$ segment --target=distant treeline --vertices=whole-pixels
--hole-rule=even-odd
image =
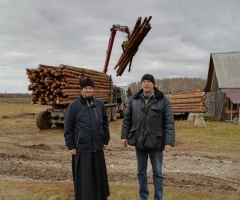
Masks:
[[[203,91],[206,84],[206,79],[198,78],[189,78],[185,77],[183,78],[169,78],[159,79],[155,79],[155,86],[161,90],[164,94],[171,94],[188,91],[195,90],[199,90],[199,89]],[[28,98],[32,95],[31,94],[27,93],[0,93],[0,98]],[[130,86],[132,94],[134,94],[141,89],[141,83],[140,81],[138,82],[134,82],[130,84]]]
[[[172,94],[182,92],[195,90],[199,90],[203,91],[206,84],[206,79],[198,78],[189,78],[186,77],[182,78],[169,78],[159,79],[155,79],[155,86],[161,90],[164,94]],[[130,84],[130,86],[132,94],[134,94],[141,89],[141,82],[134,82]]]
[[[0,93],[0,98],[30,98],[30,95],[32,94],[26,93],[8,93],[4,92],[6,93]]]

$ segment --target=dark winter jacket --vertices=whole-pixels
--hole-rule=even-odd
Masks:
[[[169,145],[174,146],[175,140],[174,115],[172,111],[171,104],[169,100],[161,91],[154,87],[154,91],[153,95],[145,106],[145,101],[143,97],[143,90],[141,90],[133,96],[128,105],[125,115],[122,128],[121,139],[127,139],[129,145],[136,146],[137,149],[142,150],[147,149],[160,150],[164,150],[164,145]]]
[[[64,127],[64,136],[66,145],[69,150],[75,149],[79,152],[95,152],[103,149],[104,144],[107,145],[110,139],[108,119],[105,107],[102,101],[93,97],[92,102],[89,106],[87,102],[83,97],[80,97],[68,105],[66,114],[65,118]]]

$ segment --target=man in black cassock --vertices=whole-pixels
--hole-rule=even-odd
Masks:
[[[108,118],[104,104],[102,101],[93,97],[94,85],[93,81],[88,77],[80,79],[80,84],[81,94],[79,98],[70,103],[67,109],[64,125],[64,135],[66,146],[67,146],[72,157],[72,170],[75,195],[75,200],[107,200],[107,198],[110,194],[105,160],[103,151],[107,146],[110,139]]]

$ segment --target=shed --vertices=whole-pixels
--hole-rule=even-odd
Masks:
[[[232,121],[234,118],[239,120],[240,112],[240,108],[239,110],[240,104],[240,52],[228,52],[226,53],[214,53],[210,54],[209,68],[208,71],[207,81],[205,89],[206,95],[206,99],[208,108],[208,112],[213,114],[218,117],[224,120],[228,120]]]

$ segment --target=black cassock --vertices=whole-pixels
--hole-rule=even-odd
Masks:
[[[72,169],[74,185],[75,195],[75,200],[107,200],[107,198],[110,194],[107,173],[105,159],[103,150],[96,152],[86,152],[88,153],[82,152],[77,152],[72,158]]]

